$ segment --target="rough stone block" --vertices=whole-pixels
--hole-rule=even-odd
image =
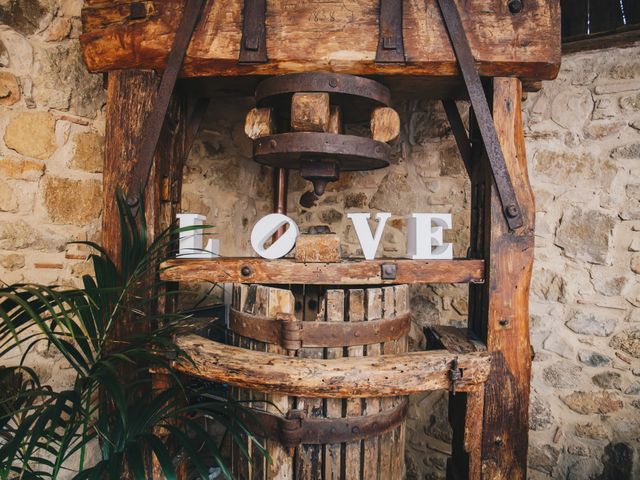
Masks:
[[[92,172],[101,172],[103,168],[104,156],[104,137],[94,132],[85,132],[76,136],[75,141],[75,150],[70,162],[70,167]]]
[[[94,180],[74,180],[58,177],[49,177],[44,180],[43,193],[46,208],[50,218],[54,223],[83,225],[97,219],[100,213],[102,204],[102,193],[101,182]]]
[[[22,112],[12,119],[7,126],[4,137],[5,142],[8,147],[23,155],[44,160],[51,156],[55,151],[57,147],[55,136],[55,120],[53,116],[46,112]]]
[[[295,249],[295,257],[296,261],[310,263],[335,262],[339,262],[341,257],[340,244],[340,237],[336,234],[319,234],[309,235],[303,234],[298,237]]]
[[[597,264],[607,264],[611,243],[611,235],[615,222],[615,218],[608,214],[595,210],[585,210],[575,207],[566,212],[563,216],[556,234],[555,244],[564,249],[565,256]]]
[[[9,157],[0,157],[0,176],[7,178],[25,180],[38,180],[43,175],[45,168],[45,163],[43,162],[30,159],[21,159]]]
[[[1,179],[0,180],[0,212],[13,212],[17,210],[18,204],[16,196],[14,191],[8,183]]]
[[[19,101],[21,97],[20,87],[16,78],[14,75],[8,72],[0,72],[0,105],[9,106],[13,105]]]
[[[572,410],[583,415],[598,414],[608,414],[619,410],[623,408],[623,402],[617,393],[609,392],[590,392],[578,391],[562,398],[563,402]]]
[[[609,343],[611,347],[622,351],[636,358],[640,358],[640,328],[633,328],[622,331],[614,336]]]
[[[618,322],[618,320],[605,314],[587,309],[578,310],[574,309],[571,313],[571,319],[566,322],[566,326],[574,332],[579,334],[599,336],[602,337],[610,336],[613,332]]]

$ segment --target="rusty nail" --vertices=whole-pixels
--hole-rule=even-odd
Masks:
[[[496,437],[494,441],[494,444],[499,447],[502,447],[504,444],[504,442],[502,438],[500,437]]]
[[[360,335],[361,334],[357,331],[355,331],[354,334],[355,337],[359,337]]]
[[[251,275],[252,273],[252,269],[248,266],[244,266],[241,268],[241,272],[242,276],[246,277]]]

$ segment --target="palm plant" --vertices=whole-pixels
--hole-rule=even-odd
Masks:
[[[208,479],[210,466],[201,459],[207,456],[220,468],[226,479],[232,478],[223,458],[218,440],[203,427],[202,418],[211,418],[225,426],[228,436],[249,459],[243,436],[248,436],[262,454],[267,454],[239,419],[241,406],[214,393],[184,383],[172,370],[172,359],[189,360],[172,340],[173,334],[190,323],[189,316],[176,312],[158,312],[155,307],[160,298],[178,294],[157,278],[158,267],[168,253],[177,230],[168,229],[149,245],[144,215],[136,218],[120,193],[117,198],[121,222],[121,258],[119,269],[99,245],[83,242],[96,252],[90,256],[96,277],[83,276],[83,287],[75,289],[28,284],[18,284],[0,288],[0,358],[17,351],[21,352],[17,366],[0,368],[0,479],[31,479],[58,478],[62,473],[77,470],[74,479],[119,479],[127,476],[144,480],[151,468],[149,458],[154,458],[166,478],[175,479],[177,458],[187,461],[202,479]],[[75,381],[70,388],[58,392],[42,383],[35,372],[27,367],[29,354],[40,341],[60,353],[75,372]],[[169,373],[173,380],[168,388],[160,392],[151,392],[150,369]],[[139,327],[125,337],[114,339],[114,332],[124,321]],[[88,450],[95,440],[100,445],[98,459],[90,458]],[[73,458],[78,464],[70,471],[69,463]]]

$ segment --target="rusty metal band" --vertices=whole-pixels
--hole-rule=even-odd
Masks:
[[[443,99],[442,103],[460,153],[469,177],[472,173],[471,158],[471,144],[458,109],[454,100],[448,99]]]
[[[319,160],[333,160],[337,162],[341,171],[378,169],[388,166],[391,148],[388,144],[364,137],[318,132],[291,132],[262,137],[254,140],[254,161],[274,167],[291,168],[301,168],[310,161]]]
[[[496,129],[470,46],[457,8],[454,0],[438,0],[438,4],[456,56],[476,117],[496,187],[503,209],[503,213],[510,229],[515,230],[523,225],[522,213],[520,208],[497,134]]]
[[[242,64],[247,64],[264,63],[268,61],[266,45],[266,29],[265,25],[266,15],[266,0],[245,0],[243,12],[243,26],[239,57],[238,62]]]
[[[131,174],[132,183],[130,189],[127,193],[127,201],[136,212],[140,202],[140,195],[146,188],[152,166],[153,160],[172,95],[184,58],[202,11],[205,0],[188,0],[185,5],[184,12],[173,43],[152,109],[144,124],[142,143],[138,159]]]
[[[369,99],[378,105],[389,106],[391,101],[391,94],[389,89],[379,82],[363,77],[345,74],[321,72],[307,72],[282,75],[263,80],[257,87],[255,93],[256,102],[259,107],[272,106],[272,98],[299,92],[324,92],[332,94],[340,94]]]
[[[355,346],[386,342],[400,338],[409,333],[411,325],[411,316],[408,312],[391,319],[383,319],[364,322],[309,322],[299,321],[290,315],[278,315],[274,318],[259,316],[231,309],[228,328],[236,334],[262,342],[272,344],[279,345],[288,350],[295,350],[308,347],[325,347],[330,348]]]
[[[403,63],[406,61],[405,57],[403,35],[402,8],[402,0],[380,0],[379,29],[379,37],[375,63]]]
[[[277,440],[286,448],[293,448],[302,444],[335,444],[355,441],[380,435],[396,428],[405,420],[408,409],[408,398],[404,397],[394,408],[372,415],[338,418],[326,418],[308,417],[303,410],[290,410],[285,417],[255,409],[246,409],[240,413],[241,420],[259,437]]]

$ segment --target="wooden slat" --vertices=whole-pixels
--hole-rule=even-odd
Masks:
[[[321,0],[295,2],[278,0],[267,1],[266,33],[269,63],[240,66],[238,59],[242,30],[242,0],[230,0],[224,2],[212,1],[208,3],[187,54],[182,72],[182,76],[269,75],[301,71],[330,70],[355,74],[395,74],[447,76],[458,75],[457,65],[435,0],[404,2],[404,43],[408,64],[374,64],[378,41],[379,0],[348,0],[329,4]],[[505,0],[459,0],[462,19],[481,74],[489,76],[514,75],[524,78],[551,79],[556,76],[560,63],[560,21],[559,0],[531,0],[520,14],[511,15]],[[83,32],[81,39],[85,62],[93,72],[132,68],[162,70],[185,3],[181,0],[146,1],[148,16],[143,20],[128,20],[129,10],[121,1],[110,5],[103,2],[91,2],[82,12]]]
[[[326,313],[325,320],[329,322],[340,322],[344,321],[345,294],[344,290],[333,289],[326,292]],[[324,450],[324,479],[339,479],[341,475],[341,450],[342,444],[326,444]],[[343,416],[342,399],[326,399],[326,417],[331,418],[339,418]],[[328,359],[340,359],[343,355],[343,348],[327,348],[325,357]]]
[[[405,479],[405,454],[406,432],[406,422],[404,422],[395,430],[395,437],[392,470],[393,478]],[[399,285],[394,287],[395,291],[395,303],[396,315],[401,315],[409,310],[409,285]],[[406,353],[408,350],[408,335],[397,340],[397,353]],[[398,397],[399,401],[403,397]]]
[[[363,479],[378,479],[378,474],[379,453],[380,443],[378,437],[363,439]],[[382,289],[378,288],[371,288],[366,290],[365,304],[366,306],[366,321],[376,320],[382,318]],[[364,415],[373,415],[379,413],[380,409],[380,398],[367,398],[364,402]],[[366,345],[366,358],[372,360],[381,354],[381,344]]]
[[[362,441],[346,443],[345,448],[345,473],[344,480],[361,480],[361,449]],[[348,301],[348,320],[351,322],[359,322],[364,321],[365,312],[364,297],[364,290],[360,289],[349,290]],[[346,399],[346,416],[360,416],[362,413],[362,399]],[[362,357],[364,353],[364,346],[353,346],[347,348],[348,357]]]
[[[297,448],[295,463],[295,479],[300,480],[322,480],[323,458],[323,450],[322,445],[302,445]],[[321,296],[318,287],[305,286],[303,294],[303,321],[318,321],[324,317],[326,304],[320,301]],[[324,417],[323,399],[312,394],[308,395],[294,388],[297,394],[302,395],[297,400],[297,409],[304,410],[309,417]],[[324,353],[322,348],[302,348],[297,355],[312,365],[322,361]]]
[[[388,478],[393,478],[392,459],[394,443],[394,431],[390,431],[380,436],[379,443],[379,476],[381,479]],[[394,286],[382,288],[382,318],[393,318],[395,315],[395,305]],[[397,354],[397,340],[392,340],[382,344],[382,351],[384,355],[393,355]],[[386,397],[381,399],[380,404],[380,411],[385,411],[394,408],[397,403],[397,397]]]
[[[293,480],[293,452],[285,448],[276,440],[267,440],[266,443],[268,453],[272,461],[266,465],[264,480]],[[273,288],[268,288],[268,307],[265,313],[268,316],[275,317],[279,313],[285,313],[294,314],[295,300],[292,292],[289,290]],[[269,393],[266,396],[267,403],[266,408],[268,412],[281,414],[288,412],[291,407],[289,396]],[[266,352],[283,355],[287,354],[286,350],[277,345],[268,344],[266,347]]]
[[[318,285],[331,284],[354,285],[456,283],[481,282],[484,277],[484,260],[463,259],[431,261],[422,260],[388,259],[306,264],[287,259],[271,260],[256,258],[224,258],[211,260],[184,259],[170,260],[162,264],[162,280],[194,282],[200,281],[215,282],[261,283],[286,285],[295,284]],[[381,274],[381,266],[387,263],[396,264],[397,274],[395,280],[383,280]],[[248,269],[249,275],[242,275],[242,269]]]
[[[270,393],[337,398],[405,395],[418,392],[450,388],[449,369],[454,358],[458,359],[459,368],[465,369],[464,377],[458,384],[458,390],[462,391],[469,386],[484,382],[489,370],[491,356],[485,352],[477,352],[466,354],[453,354],[441,351],[414,352],[388,356],[336,359],[294,358],[243,349],[218,343],[193,334],[184,334],[176,337],[176,342],[194,361],[195,365],[185,360],[174,363],[176,368],[186,374]]]

